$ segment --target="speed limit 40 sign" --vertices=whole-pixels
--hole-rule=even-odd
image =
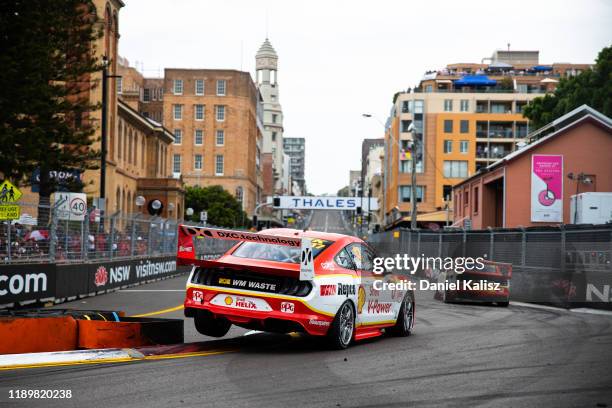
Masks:
[[[58,192],[54,194],[54,207],[59,219],[63,220],[78,221],[83,221],[87,212],[87,208],[86,193],[72,193]]]

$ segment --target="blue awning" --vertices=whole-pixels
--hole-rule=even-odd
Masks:
[[[467,75],[459,79],[454,81],[454,85],[457,87],[466,86],[495,86],[497,83],[497,81],[489,78],[487,75]]]
[[[553,69],[553,67],[552,66],[536,65],[538,66],[534,66],[531,68],[535,71],[552,71]]]

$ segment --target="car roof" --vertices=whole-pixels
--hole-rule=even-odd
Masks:
[[[310,230],[303,231],[303,230],[287,228],[273,228],[260,231],[260,233],[269,235],[291,237],[297,237],[318,238],[327,240],[332,241],[337,241],[344,240],[347,242],[362,242],[359,238],[353,236],[342,234],[325,232]]]

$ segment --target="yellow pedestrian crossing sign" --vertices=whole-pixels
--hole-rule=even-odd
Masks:
[[[8,203],[17,202],[21,198],[22,194],[20,190],[7,180],[5,180],[0,186],[0,203]]]

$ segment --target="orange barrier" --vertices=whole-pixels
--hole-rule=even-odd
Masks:
[[[38,317],[36,312],[27,312],[25,316],[0,316],[0,354],[11,354],[62,351],[82,349],[117,348],[127,348],[157,345],[179,344],[184,341],[183,327],[184,323],[182,319],[168,319],[125,317],[123,312],[70,311],[71,315],[65,315],[49,317]]]
[[[28,318],[8,317],[0,317],[0,354],[11,354],[37,352],[63,351],[76,349],[77,343],[77,321],[71,316],[63,316],[59,317]]]

